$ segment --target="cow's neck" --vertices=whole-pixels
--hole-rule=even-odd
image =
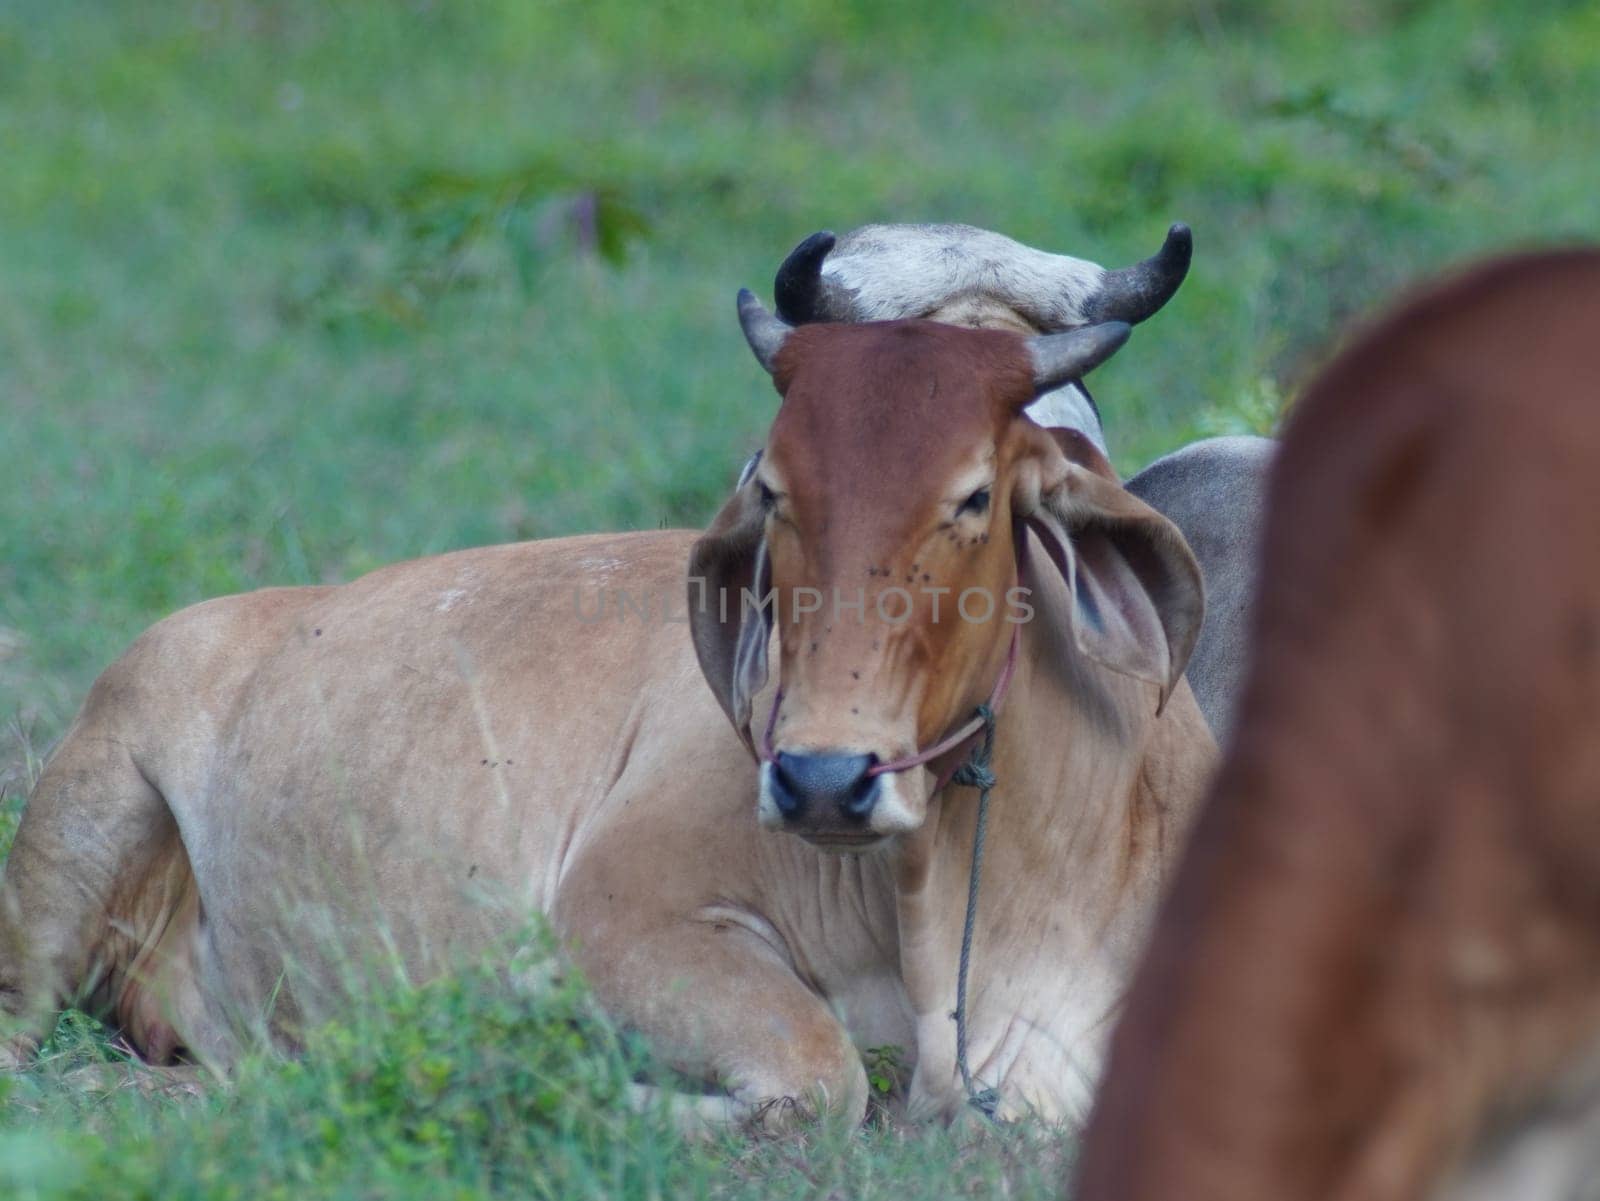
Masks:
[[[968,986],[968,1063],[979,1083],[1000,1086],[1004,1110],[1033,1106],[1059,1116],[1082,1118],[1098,1069],[1106,1030],[1143,940],[1162,881],[1203,780],[1170,779],[1171,718],[1200,720],[1185,687],[1179,712],[1153,723],[1154,690],[1084,663],[1065,670],[1058,641],[1043,630],[1025,635],[1016,681],[998,720],[987,840]],[[897,879],[902,971],[918,1023],[918,1067],[911,1100],[915,1109],[948,1111],[962,1101],[952,1020],[978,794],[951,786],[933,802],[926,826],[902,846]]]

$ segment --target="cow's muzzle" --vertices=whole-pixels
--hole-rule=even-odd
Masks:
[[[771,798],[787,824],[805,824],[809,821],[830,826],[840,821],[865,825],[878,798],[879,782],[870,770],[878,761],[874,754],[801,754],[780,752],[772,759]]]

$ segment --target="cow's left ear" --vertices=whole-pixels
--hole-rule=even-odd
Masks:
[[[765,536],[766,510],[753,477],[754,459],[742,474],[738,488],[691,550],[688,575],[688,608],[692,639],[703,675],[742,739],[754,750],[750,725],[752,700],[765,684],[768,673],[767,653],[773,619],[773,605],[767,602],[771,588]]]
[[[1073,603],[1072,640],[1082,654],[1117,672],[1155,683],[1161,688],[1158,713],[1182,675],[1199,634],[1204,614],[1204,585],[1199,565],[1180,531],[1170,520],[1126,491],[1102,456],[1074,431],[1046,430],[1062,456],[1052,456],[1035,505],[1021,515],[1066,581]]]

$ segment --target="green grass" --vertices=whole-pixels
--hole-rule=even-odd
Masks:
[[[1144,5],[801,0],[782,6],[496,0],[280,0],[108,5],[66,0],[15,0],[0,10],[0,703],[0,848],[31,777],[97,671],[152,619],[203,596],[269,584],[338,580],[398,558],[507,539],[705,521],[772,413],[771,389],[741,343],[731,305],[741,283],[765,292],[780,255],[811,230],[879,220],[964,220],[1115,265],[1152,252],[1172,219],[1195,227],[1196,265],[1181,294],[1096,380],[1119,465],[1127,470],[1199,433],[1266,427],[1351,319],[1417,276],[1491,248],[1595,237],[1594,148],[1600,144],[1600,10],[1593,3],[1379,0],[1148,0]],[[367,1189],[290,1119],[320,1109],[343,1060],[262,1066],[232,1088],[184,1100],[122,1084],[77,1097],[58,1062],[14,1083],[0,1109],[0,1175],[43,1198],[91,1191],[119,1166],[170,1196],[409,1195],[403,1137],[360,1147],[382,1185]],[[640,1134],[654,1167],[572,1158],[582,1180],[715,1193],[774,1173],[798,1195],[983,1194],[1005,1172],[1020,1196],[1048,1188],[1025,1132],[979,1147],[881,1132],[737,1151],[683,1153]],[[435,1167],[461,1196],[536,1190],[512,1178],[549,1150],[536,1132],[510,1144],[464,1135]],[[468,988],[439,1001],[470,1027],[493,1002]],[[69,1030],[63,1057],[110,1054],[104,1040]],[[258,1120],[275,1132],[255,1160],[238,1150]],[[144,1143],[186,1146],[178,1165],[163,1170]],[[376,1015],[415,1033],[422,1008]],[[597,1098],[595,1122],[623,1121]]]
[[[652,1071],[647,1052],[619,1035],[595,1010],[580,980],[542,971],[543,987],[516,986],[503,965],[511,956],[491,953],[454,973],[418,984],[403,982],[397,970],[373,973],[371,993],[344,1018],[316,1030],[295,1059],[267,1053],[250,1059],[225,1083],[197,1069],[155,1070],[128,1061],[105,1034],[77,1015],[64,1021],[32,1072],[0,1079],[0,1195],[23,1201],[111,1197],[156,1201],[178,1198],[436,1198],[533,1197],[542,1199],[685,1198],[748,1199],[900,1196],[909,1181],[935,1181],[945,1196],[1050,1195],[1072,1152],[1068,1136],[1038,1125],[950,1132],[905,1127],[880,1116],[862,1132],[823,1122],[786,1136],[686,1140],[662,1112],[629,1106],[625,1092],[637,1075]],[[525,951],[513,961],[526,971],[535,961]]]

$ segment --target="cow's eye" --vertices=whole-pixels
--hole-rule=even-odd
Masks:
[[[970,513],[977,515],[981,515],[987,512],[990,504],[990,488],[978,489],[962,502],[957,511],[958,516]]]
[[[770,510],[774,507],[777,499],[775,492],[763,482],[758,480],[757,484],[759,501],[763,509]]]

